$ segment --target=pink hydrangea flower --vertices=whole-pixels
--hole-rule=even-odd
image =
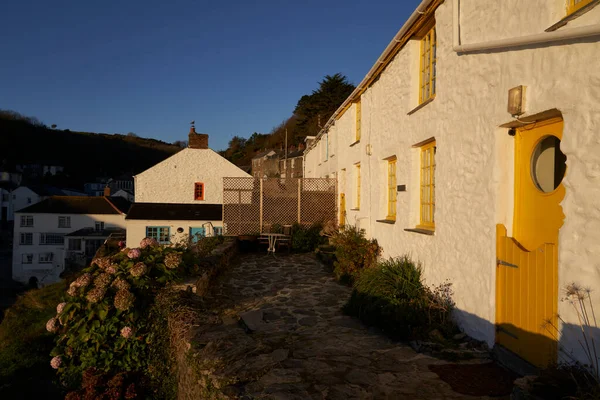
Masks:
[[[128,327],[123,327],[120,332],[121,336],[127,339],[133,336],[133,332],[132,328]]]
[[[86,274],[81,275],[78,279],[74,281],[75,286],[78,287],[87,287],[92,281],[93,276],[89,273],[84,273]]]
[[[57,313],[57,314],[61,314],[65,307],[67,303],[65,302],[61,302],[63,303],[58,304],[56,309]]]
[[[62,364],[62,360],[60,356],[56,356],[54,357],[53,357],[50,363],[51,367],[54,369],[58,369]]]
[[[136,259],[140,257],[141,256],[141,252],[140,249],[134,248],[135,249],[131,249],[127,254],[127,256],[131,259]]]
[[[76,282],[72,282],[70,285],[69,289],[67,290],[67,294],[73,297],[77,295],[77,290],[78,286],[74,283]]]
[[[143,275],[147,273],[148,269],[146,265],[142,262],[138,262],[131,268],[130,272],[132,276],[137,277],[143,276]]]
[[[140,248],[145,249],[143,248],[150,247],[155,247],[159,245],[158,241],[156,239],[152,238],[146,237],[140,242]]]
[[[177,253],[170,253],[165,256],[164,261],[165,266],[170,269],[174,269],[178,267],[181,264],[182,260],[181,254]]]
[[[132,293],[125,289],[122,289],[117,292],[114,299],[114,304],[117,309],[123,311],[127,310],[133,306],[136,297]]]
[[[118,244],[119,247],[122,248],[126,246],[126,245],[125,241],[119,241]]]
[[[107,266],[106,272],[111,275],[116,273],[117,271],[117,267],[119,267],[115,264],[113,264],[108,267]]]
[[[59,328],[59,323],[58,318],[54,317],[47,321],[46,327],[47,331],[53,333],[57,332]]]

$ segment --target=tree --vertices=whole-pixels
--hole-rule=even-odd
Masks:
[[[302,96],[298,102],[294,112],[297,118],[297,134],[304,136],[313,136],[317,134],[322,127],[336,110],[352,92],[355,88],[354,84],[349,83],[346,77],[339,73],[332,75],[326,75],[323,80],[319,83],[319,88],[308,95]]]
[[[188,142],[186,141],[178,140],[173,143],[173,145],[177,146],[181,148],[186,148],[188,146]]]

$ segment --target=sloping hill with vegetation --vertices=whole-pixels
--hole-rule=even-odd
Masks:
[[[116,177],[124,174],[131,175],[139,173],[179,151],[182,146],[166,143],[158,140],[141,138],[134,134],[125,135],[78,132],[49,128],[34,118],[23,116],[15,112],[0,110],[0,161],[10,168],[16,164],[44,163],[54,165],[61,165],[65,167],[65,176],[54,177],[52,182],[44,181],[46,183],[79,188],[87,181],[94,181],[96,177]]]

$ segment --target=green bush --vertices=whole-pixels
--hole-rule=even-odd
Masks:
[[[95,371],[92,375],[99,374],[107,379],[120,373],[147,374],[151,349],[164,335],[161,324],[157,327],[150,314],[156,295],[160,289],[195,270],[194,261],[198,252],[184,247],[161,247],[153,239],[144,239],[139,249],[126,249],[114,255],[94,259],[91,266],[83,270],[83,274],[70,284],[65,301],[57,306],[57,315],[50,319],[46,326],[47,330],[57,334],[56,345],[51,354],[51,366],[58,370],[62,383],[70,389],[77,389],[81,387],[83,374],[87,371]]]
[[[336,247],[335,253],[336,259],[334,263],[334,273],[338,280],[351,282],[356,279],[363,270],[374,267],[382,250],[378,244],[376,239],[366,239],[364,230],[348,225],[330,238],[330,243]]]
[[[360,318],[365,324],[378,327],[391,336],[398,339],[405,339],[422,336],[436,328],[449,335],[454,329],[450,316],[453,307],[450,284],[446,283],[438,286],[433,291],[423,284],[421,265],[414,263],[408,256],[398,258],[380,262],[375,268],[365,270],[355,282],[354,289],[350,299],[344,307],[345,313]]]
[[[320,235],[322,224],[316,223],[308,227],[303,226],[297,223],[292,226],[292,234],[291,241],[293,250],[299,252],[312,252],[321,244],[325,243],[326,239]]]

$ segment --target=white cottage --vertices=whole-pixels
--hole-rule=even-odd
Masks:
[[[96,251],[111,234],[124,233],[125,223],[125,214],[129,207],[130,203],[121,198],[62,196],[54,196],[25,208],[15,213],[12,272],[13,279],[25,283],[35,281],[39,286],[57,282],[67,262],[83,264],[90,261]]]
[[[305,155],[305,177],[338,177],[342,222],[358,225],[381,244],[387,257],[409,254],[422,263],[427,283],[453,282],[458,321],[467,334],[515,354],[537,367],[564,360],[566,351],[585,361],[579,342],[578,320],[571,305],[559,300],[567,283],[576,282],[597,292],[600,288],[600,126],[600,57],[600,9],[598,0],[424,0],[401,28],[358,87],[329,120]],[[594,307],[600,310],[600,296],[593,294]],[[560,337],[561,353],[554,337]],[[545,322],[558,326],[558,332]]]
[[[189,134],[188,147],[140,174],[134,176],[136,201],[132,206],[127,217],[127,246],[135,246],[145,237],[152,237],[163,243],[178,242],[193,237],[214,235],[223,233],[222,213],[223,191],[223,177],[249,177],[251,176],[208,147],[208,135],[196,133],[193,126]]]

